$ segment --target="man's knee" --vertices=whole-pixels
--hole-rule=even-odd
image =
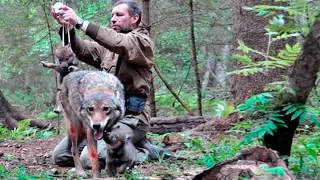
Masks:
[[[80,162],[83,168],[86,169],[90,169],[92,168],[90,159],[88,153],[86,153],[87,151],[86,152],[82,152],[80,156]]]
[[[106,145],[104,141],[103,140],[99,140],[97,143],[97,147],[98,157],[100,169],[101,169],[105,168],[106,154]],[[92,167],[91,163],[91,159],[87,147],[85,147],[81,153],[80,158],[80,162],[83,168],[86,169],[91,169]]]
[[[148,131],[148,125],[147,125],[140,120],[134,117],[129,118],[127,117],[126,117],[121,120],[115,125],[113,126],[119,126],[120,129],[132,138],[131,140],[134,144],[138,142],[143,139],[146,135]]]
[[[88,154],[84,154],[80,156],[80,162],[83,168],[88,170],[92,168],[90,156],[89,158]],[[99,160],[99,165],[100,169],[104,169],[106,165],[106,161],[105,163],[106,160],[102,158],[97,159]]]
[[[73,157],[70,155],[61,151],[61,149],[59,149],[56,147],[53,152],[52,155],[52,159],[54,164],[61,166],[74,166]]]

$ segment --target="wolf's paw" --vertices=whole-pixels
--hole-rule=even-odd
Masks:
[[[43,61],[39,62],[45,67],[48,67],[48,63]]]

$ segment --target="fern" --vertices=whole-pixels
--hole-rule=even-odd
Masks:
[[[249,47],[242,41],[237,42],[239,43],[238,49],[243,53],[234,56],[237,61],[241,62],[244,66],[240,69],[230,72],[229,75],[233,74],[248,75],[266,71],[275,68],[286,68],[291,65],[297,58],[301,51],[301,43],[296,43],[295,45],[291,46],[287,43],[284,49],[280,51],[276,57],[270,56],[269,53],[270,46],[276,41],[296,37],[304,37],[309,32],[311,24],[313,23],[320,9],[314,1],[297,0],[293,1],[285,0],[281,0],[281,2],[288,2],[289,6],[263,5],[258,5],[251,7],[243,7],[243,9],[257,13],[257,16],[267,16],[271,18],[265,27],[267,36],[269,36],[269,41],[266,45],[266,51],[264,52],[258,51]],[[263,61],[255,62],[249,57],[253,54],[259,54],[265,58]]]
[[[298,120],[300,124],[304,124],[307,120],[311,122],[320,127],[320,123],[316,114],[312,112],[312,110],[309,106],[302,104],[289,104],[285,105],[279,110],[272,110],[272,106],[275,99],[272,93],[263,93],[250,97],[245,103],[238,106],[239,111],[248,116],[250,116],[257,121],[250,132],[247,134],[242,142],[251,143],[254,138],[262,139],[265,135],[269,134],[269,135],[273,136],[275,131],[277,131],[279,127],[287,127],[286,123],[282,118],[286,116],[290,116],[290,121]]]
[[[242,51],[244,53],[252,53],[259,54],[265,57],[267,59],[263,61],[254,62],[247,54],[241,55],[238,54],[234,56],[238,61],[242,62],[244,65],[240,70],[236,70],[228,73],[231,74],[239,74],[247,76],[247,75],[254,74],[258,72],[263,72],[269,69],[278,68],[286,68],[294,63],[301,51],[301,44],[299,43],[294,44],[296,45],[291,46],[288,44],[285,45],[285,49],[284,49],[279,52],[277,57],[269,56],[268,55],[253,49],[245,45],[246,44],[242,41],[238,41],[239,45],[238,49]]]

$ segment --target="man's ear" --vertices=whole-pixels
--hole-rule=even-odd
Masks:
[[[139,21],[140,16],[137,14],[135,14],[132,18],[132,24],[136,24],[136,27],[137,26],[139,25],[135,23],[137,23],[138,19]]]

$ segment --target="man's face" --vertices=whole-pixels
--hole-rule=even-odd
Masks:
[[[119,32],[131,30],[136,27],[135,26],[134,24],[137,22],[137,17],[138,19],[139,15],[136,15],[131,17],[128,10],[128,5],[126,4],[119,4],[113,8],[111,16],[111,21],[112,27],[115,31]]]

